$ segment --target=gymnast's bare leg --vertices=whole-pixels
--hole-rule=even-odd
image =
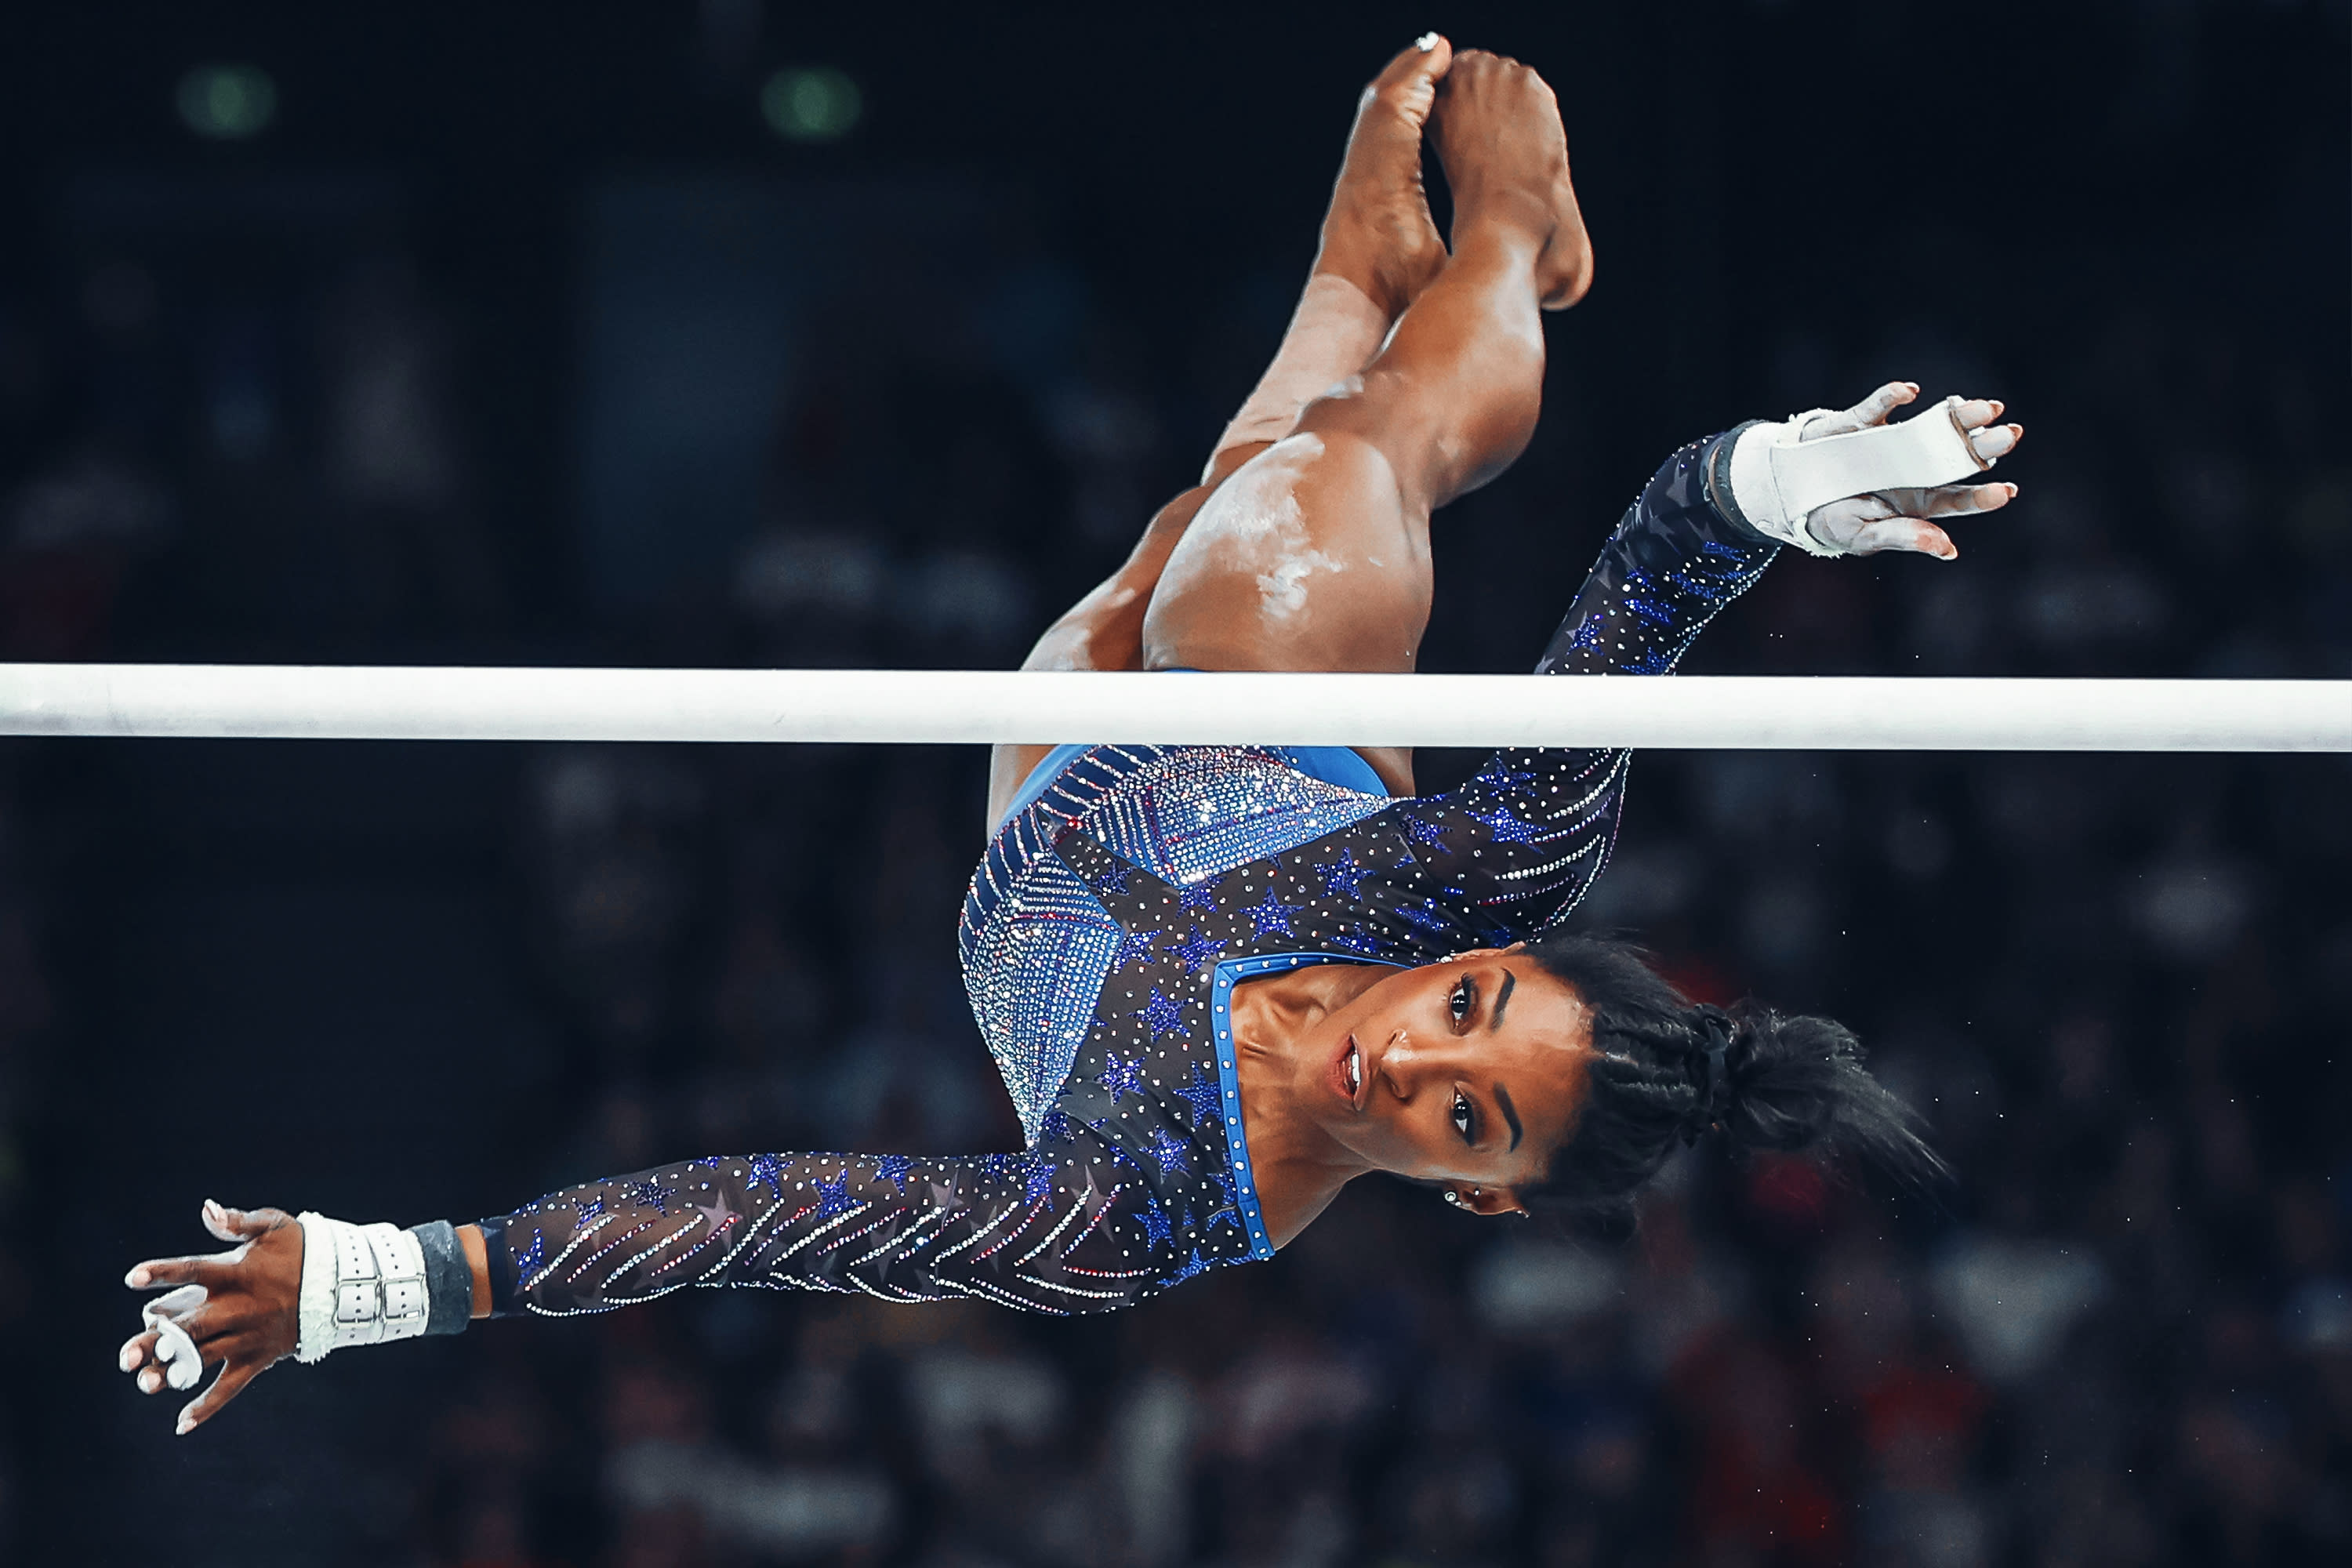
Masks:
[[[1437,83],[1429,125],[1455,196],[1453,253],[1406,302],[1385,345],[1360,374],[1308,404],[1283,439],[1220,455],[1243,459],[1162,510],[1127,566],[1042,642],[1031,668],[1412,671],[1427,621],[1432,584],[1428,521],[1433,509],[1496,476],[1526,447],[1539,410],[1544,353],[1539,310],[1574,303],[1590,283],[1592,258],[1570,181],[1564,139],[1551,91],[1529,68],[1481,51],[1455,56]],[[1044,748],[1001,748],[991,803],[1000,807]],[[1412,793],[1410,754],[1399,749],[1361,749],[1392,792]],[[1131,645],[1106,640],[1116,608],[1118,631],[1135,626],[1134,663],[1123,663]],[[1091,662],[1069,657],[1093,637]],[[1334,212],[1349,194],[1345,171]]]
[[[1298,311],[1267,375],[1217,443],[1199,484],[1173,499],[1153,518],[1128,561],[1058,620],[1035,645],[1024,669],[1144,669],[1141,641],[1144,616],[1171,554],[1203,502],[1225,479],[1278,438],[1290,434],[1307,402],[1361,373],[1377,354],[1396,321],[1446,264],[1447,251],[1428,211],[1421,178],[1423,131],[1454,54],[1446,39],[1432,35],[1398,55],[1364,90],[1320,235],[1320,244]],[[992,824],[1048,745],[997,745],[992,756],[988,818]]]

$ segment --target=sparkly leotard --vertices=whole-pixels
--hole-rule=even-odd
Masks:
[[[1630,757],[1624,751],[1512,750],[1496,752],[1457,791],[1395,801],[1311,777],[1280,748],[1098,746],[1082,754],[996,833],[971,884],[960,927],[965,979],[975,1014],[1021,1117],[1026,1148],[967,1157],[819,1153],[712,1157],[565,1189],[484,1226],[498,1310],[565,1316],[642,1301],[689,1283],[866,1291],[896,1301],[971,1297],[1051,1313],[1128,1306],[1216,1266],[1272,1256],[1250,1163],[1227,1011],[1235,984],[1278,969],[1333,962],[1408,966],[1533,935],[1573,907],[1607,860]],[[1671,458],[1625,513],[1537,671],[1664,675],[1715,612],[1759,576],[1774,550],[1707,500],[1719,437]]]

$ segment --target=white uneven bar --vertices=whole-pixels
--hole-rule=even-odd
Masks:
[[[2352,752],[2352,681],[1997,679],[1923,678],[1574,677],[1233,673],[1196,674],[0,664],[0,735],[711,742],[785,742],[960,743],[1024,742],[1969,751]]]

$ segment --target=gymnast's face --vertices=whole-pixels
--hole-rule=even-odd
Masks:
[[[1375,1168],[1415,1179],[1440,1181],[1459,1193],[1465,1206],[1493,1214],[1519,1207],[1512,1189],[1539,1182],[1574,1124],[1591,1051],[1591,1012],[1573,990],[1517,948],[1473,950],[1444,962],[1389,974],[1325,1018],[1315,1032],[1323,1051],[1321,1123],[1336,1141]]]

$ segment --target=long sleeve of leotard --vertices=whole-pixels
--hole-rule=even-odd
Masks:
[[[707,1158],[562,1189],[507,1216],[483,1221],[496,1314],[576,1315],[642,1302],[690,1284],[865,1292],[899,1302],[974,1298],[1035,1311],[1067,1313],[1116,1310],[1155,1293],[1179,1271],[1179,1237],[1129,1156],[1115,1155],[1091,1131],[1063,1119],[1034,1150],[959,1158],[814,1153]]]
[[[1386,896],[1377,899],[1394,934],[1437,952],[1457,950],[1468,939],[1499,942],[1531,935],[1575,906],[1605,864],[1614,838],[1631,752],[1617,749],[1507,749],[1493,753],[1475,774],[1454,792],[1401,801],[1366,824],[1394,826],[1406,851],[1384,877]],[[1759,578],[1778,548],[1712,504],[1709,485],[1737,430],[1684,447],[1666,461],[1628,507],[1535,669],[1538,674],[1669,674],[1711,617]]]

